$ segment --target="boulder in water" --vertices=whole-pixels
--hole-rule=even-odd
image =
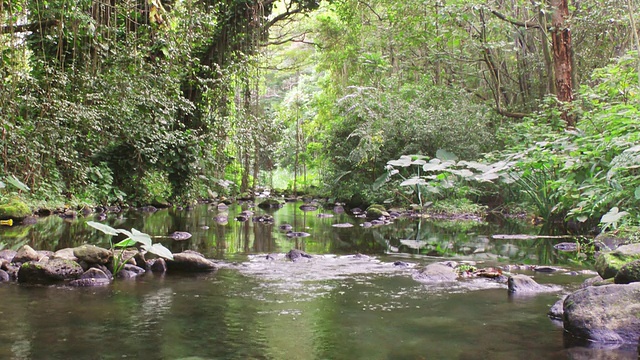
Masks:
[[[312,258],[312,256],[303,251],[295,249],[291,249],[286,255],[287,258],[294,262],[298,261],[304,258]]]
[[[434,263],[427,266],[423,269],[413,274],[413,279],[419,282],[424,283],[453,282],[457,280],[458,276],[455,270],[451,267],[441,263]]]

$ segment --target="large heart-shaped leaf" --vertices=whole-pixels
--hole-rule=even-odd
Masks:
[[[107,225],[100,223],[92,221],[88,221],[87,224],[88,225],[106,234],[111,235],[113,236],[118,235],[119,231]]]
[[[151,246],[143,246],[143,249],[150,253],[154,254],[161,257],[171,260],[173,260],[173,256],[170,250],[166,248],[166,247],[159,243],[156,243]]]
[[[625,211],[619,211],[618,207],[612,207],[609,212],[602,216],[601,221],[601,223],[608,224],[612,224],[617,222],[623,217],[629,214]]]

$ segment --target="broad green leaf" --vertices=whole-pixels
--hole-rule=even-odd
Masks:
[[[113,245],[115,249],[116,248],[126,248],[135,246],[137,243],[136,241],[130,238],[123,240]]]
[[[417,177],[413,177],[404,181],[399,185],[401,186],[405,186],[422,185],[426,184],[426,181],[424,179]]]
[[[143,249],[151,253],[164,258],[171,260],[173,260],[173,256],[170,250],[166,248],[166,247],[159,243],[155,243],[154,245],[148,246],[142,245]]]
[[[607,214],[603,215],[600,222],[606,224],[610,224],[615,223],[625,216],[629,213],[625,211],[619,211],[618,207],[614,207],[610,209],[610,210]]]
[[[474,174],[474,173],[467,169],[455,170],[451,169],[453,170],[447,170],[451,173],[458,176],[465,178],[469,178],[473,176]]]
[[[587,221],[588,220],[588,216],[584,215],[581,215],[576,218],[579,222],[583,223]]]
[[[20,190],[25,191],[30,191],[30,188],[19,180],[13,175],[11,175],[5,178],[7,182]]]
[[[87,224],[88,225],[106,234],[114,236],[119,234],[119,230],[113,228],[107,225],[100,223],[92,221],[88,221]]]
[[[639,186],[637,187],[636,188],[634,193],[635,197],[636,200],[640,200],[640,186]]]
[[[437,158],[444,161],[457,161],[458,157],[455,154],[444,149],[438,149],[436,153],[436,158]]]
[[[7,187],[6,186],[6,184],[4,182],[0,181],[0,189]]]
[[[402,155],[398,160],[391,160],[386,163],[389,165],[394,166],[407,167],[411,165],[412,161],[411,156],[406,155]]]
[[[132,229],[132,234],[131,238],[136,241],[140,243],[144,246],[151,246],[152,242],[152,241],[149,235],[145,233],[143,233],[133,228]]]

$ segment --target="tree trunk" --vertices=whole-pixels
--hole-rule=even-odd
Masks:
[[[573,101],[572,67],[571,64],[571,35],[570,28],[566,27],[565,20],[569,17],[568,6],[568,0],[551,0],[551,4],[553,8],[552,23],[553,32],[552,33],[552,45],[556,87],[558,100],[563,103],[569,103]],[[562,116],[568,127],[575,127],[575,120],[572,115],[568,113],[566,109],[562,109]]]

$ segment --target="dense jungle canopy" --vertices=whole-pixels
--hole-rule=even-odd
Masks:
[[[76,204],[149,203],[161,197],[180,204],[217,195],[241,196],[260,186],[324,196],[355,205],[378,203],[452,204],[458,207],[473,203],[509,211],[528,210],[548,221],[572,222],[577,229],[597,225],[606,228],[638,224],[640,213],[639,77],[636,0],[342,0],[326,1],[304,0],[0,0],[0,70],[1,172],[4,200],[17,195],[32,202]]]

